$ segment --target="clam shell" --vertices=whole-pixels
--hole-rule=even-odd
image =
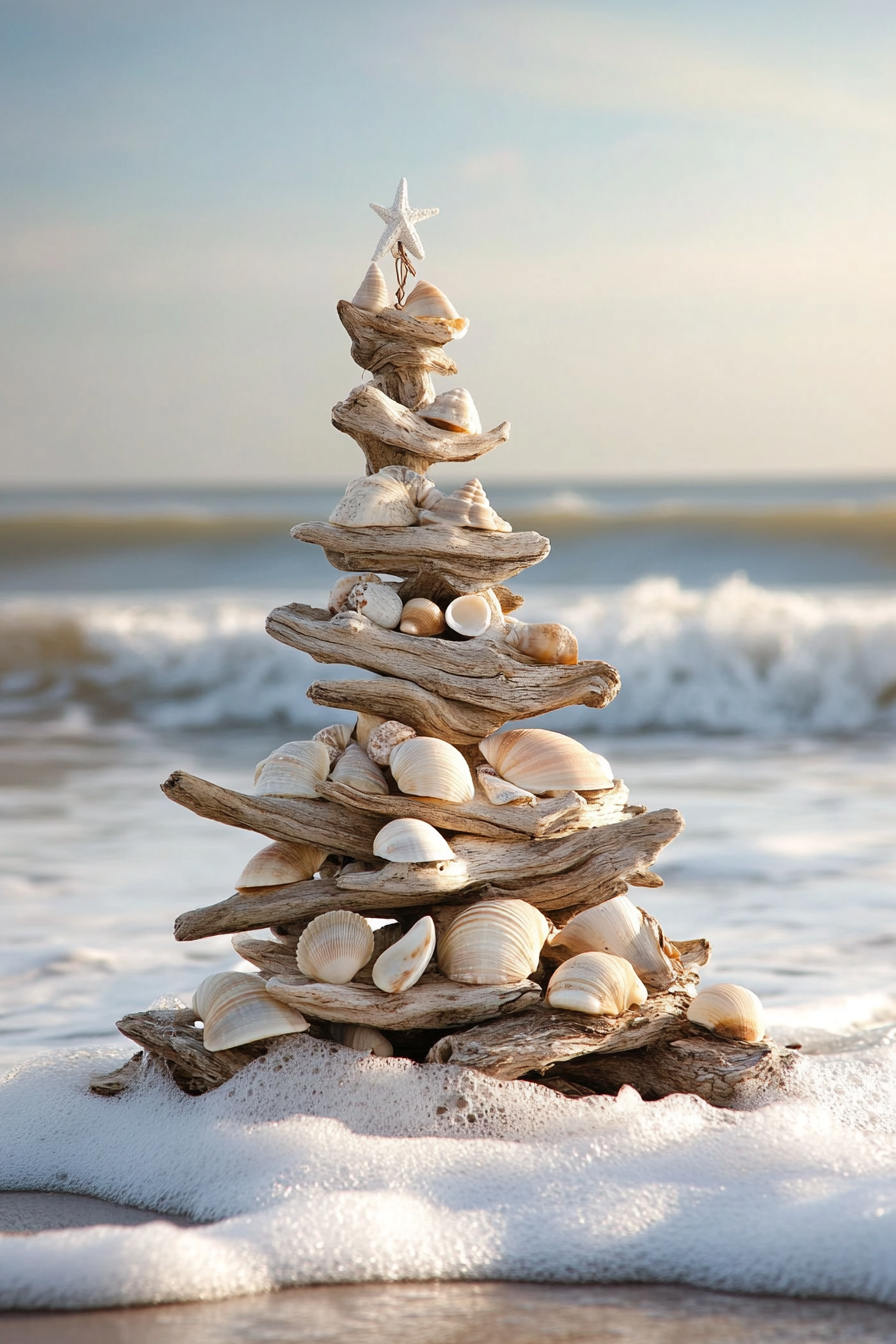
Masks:
[[[353,588],[359,583],[381,583],[380,577],[374,573],[345,575],[334,584],[328,596],[328,609],[331,614],[337,614],[345,609],[346,601]]]
[[[374,944],[373,933],[367,921],[357,914],[343,910],[327,911],[312,920],[302,934],[296,949],[296,961],[300,973],[321,982],[336,984],[348,983],[372,955]]]
[[[399,744],[416,736],[415,730],[395,720],[388,720],[383,722],[370,733],[367,744],[367,752],[371,759],[378,765],[389,766],[392,753]]]
[[[416,318],[435,317],[451,319],[457,319],[459,315],[444,293],[429,282],[421,280],[414,287],[401,311],[404,315]]]
[[[436,427],[453,432],[479,434],[482,430],[481,421],[470,393],[464,388],[455,388],[444,392],[435,398],[433,402],[417,411],[420,417]]]
[[[324,743],[315,741],[286,742],[261,763],[256,771],[255,796],[308,797],[317,797],[317,785],[326,779],[330,766],[329,753]]]
[[[388,794],[389,788],[386,780],[380,769],[371,759],[366,751],[356,743],[350,743],[331,771],[330,778],[333,782],[343,784],[365,794]]]
[[[238,891],[295,883],[311,879],[326,858],[329,851],[321,847],[310,844],[278,841],[265,847],[252,857],[242,871],[235,884]]]
[[[345,608],[360,612],[376,624],[385,629],[395,628],[401,619],[403,604],[401,599],[393,588],[378,581],[377,583],[358,582],[351,590],[345,602]]]
[[[414,818],[397,818],[383,827],[374,838],[373,852],[376,856],[392,862],[415,863],[426,863],[453,859],[455,855],[442,835],[428,823]]]
[[[479,593],[472,593],[456,597],[446,608],[445,619],[450,628],[468,637],[476,637],[488,630],[492,621],[492,608],[486,597]]]
[[[450,494],[424,507],[419,516],[419,522],[503,532],[512,532],[511,525],[499,517],[489,504],[488,498],[479,480],[474,478]]]
[[[193,994],[192,1009],[203,1023],[203,1043],[209,1051],[218,1051],[279,1035],[298,1033],[308,1030],[309,1024],[300,1012],[281,1003],[268,994],[262,976],[238,972],[225,972],[207,976]]]
[[[393,1047],[387,1038],[375,1028],[366,1025],[348,1024],[332,1024],[329,1033],[333,1040],[359,1052],[370,1053],[380,1057],[388,1058],[393,1056]]]
[[[432,918],[428,915],[423,917],[401,938],[381,954],[374,965],[372,975],[373,983],[385,993],[399,993],[415,985],[422,976],[432,957],[436,943],[436,930]]]
[[[477,984],[498,984],[515,983],[524,979],[536,969],[542,948],[550,928],[547,919],[533,906],[516,898],[481,902],[466,909],[453,921],[438,942],[438,966],[445,976],[460,983]]]
[[[497,805],[518,804],[536,805],[536,796],[527,790],[523,790],[501,778],[491,766],[478,766],[476,772],[478,780],[490,803]]]
[[[366,750],[368,746],[370,736],[375,729],[387,721],[380,716],[359,712],[355,727],[355,737],[358,744]]]
[[[558,623],[529,624],[517,621],[510,624],[505,636],[507,644],[541,664],[554,665],[576,664],[578,660],[578,646],[576,637],[568,627]]]
[[[764,1009],[757,995],[748,989],[727,982],[702,989],[693,1000],[686,1011],[688,1020],[704,1027],[724,1038],[754,1043],[762,1040],[765,1035]]]
[[[505,779],[538,795],[575,790],[597,790],[611,787],[613,782],[611,769],[605,760],[566,735],[543,729],[513,729],[506,732],[493,733],[480,743],[480,749],[487,762]]]
[[[640,979],[653,988],[664,989],[675,979],[676,971],[663,949],[663,935],[659,925],[623,894],[579,913],[551,938],[551,946],[563,946],[575,954],[587,952],[605,952],[624,958],[630,962]]]
[[[351,302],[353,306],[374,313],[379,313],[391,303],[391,297],[383,273],[376,263],[372,262],[368,268],[359,288]]]
[[[461,803],[471,801],[476,794],[469,767],[460,752],[450,744],[435,738],[415,737],[398,744],[392,751],[389,762],[393,777],[401,792],[410,795]]]
[[[445,629],[446,622],[444,614],[437,604],[425,598],[412,598],[403,605],[399,628],[402,632],[418,636],[436,636]]]
[[[313,740],[324,743],[328,751],[331,768],[338,758],[348,747],[353,731],[353,725],[342,723],[328,726],[314,734]]]
[[[350,480],[343,496],[329,517],[329,522],[348,527],[413,525],[417,523],[417,496],[424,478],[409,469],[389,466],[370,476],[360,477]]]
[[[617,1016],[634,1004],[642,1004],[648,999],[647,991],[629,962],[623,958],[601,952],[587,952],[574,956],[560,965],[551,977],[546,992],[546,1001],[550,1007],[591,1014]]]

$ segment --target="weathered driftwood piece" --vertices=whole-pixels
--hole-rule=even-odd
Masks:
[[[484,636],[461,642],[412,636],[379,627],[357,612],[343,612],[331,618],[327,611],[298,604],[275,609],[267,619],[267,631],[281,642],[304,651],[321,663],[351,664],[375,672],[414,682],[436,695],[496,712],[505,721],[519,720],[578,703],[600,709],[613,699],[621,682],[616,670],[603,662],[589,661],[567,666],[538,666],[525,661],[500,639]]]
[[[274,975],[295,975],[297,968],[295,947],[290,947],[278,940],[254,939],[243,932],[232,937],[232,944],[237,954],[261,971]]]
[[[373,473],[387,465],[399,465],[424,474],[433,462],[468,462],[481,457],[507,440],[510,430],[510,422],[504,422],[491,431],[481,434],[456,433],[434,427],[372,384],[361,384],[332,409],[332,423],[338,429],[354,438],[365,453],[369,472]]]
[[[503,533],[437,525],[403,527],[347,527],[321,522],[305,522],[291,529],[293,539],[321,546],[335,569],[351,572],[375,571],[407,578],[420,573],[433,573],[453,595],[476,591],[499,584],[545,559],[550,550],[550,541],[535,532]]]
[[[366,1024],[385,1031],[456,1027],[520,1012],[528,1008],[541,997],[539,985],[527,980],[515,984],[486,986],[458,984],[434,972],[427,972],[413,988],[397,994],[384,994],[373,986],[354,982],[344,985],[321,984],[297,975],[290,977],[276,976],[267,980],[268,991],[281,1001],[297,1008],[308,1017],[331,1022]]]
[[[120,1032],[169,1064],[173,1079],[183,1091],[196,1095],[216,1088],[267,1050],[268,1042],[257,1042],[227,1050],[211,1052],[203,1045],[203,1031],[193,1026],[197,1015],[190,1009],[178,1010],[152,1010],[127,1015],[116,1024]]]
[[[340,846],[340,852],[361,860],[373,858],[372,842],[379,828],[376,819],[357,810],[320,799],[257,797],[230,790],[181,771],[174,771],[161,787],[166,796],[200,816],[264,835],[273,840],[302,841],[325,847]]]
[[[317,705],[377,715],[405,723],[422,735],[436,736],[457,746],[474,745],[503,725],[506,719],[503,714],[438,696],[409,681],[390,677],[378,677],[372,680],[321,681],[312,683],[306,694]]]
[[[349,909],[373,918],[393,918],[403,903],[399,898],[386,902],[380,894],[346,896],[336,885],[334,879],[322,879],[257,890],[253,896],[238,894],[216,904],[185,912],[177,917],[174,927],[174,938],[179,941],[193,941],[211,936],[251,931],[276,926],[301,926],[318,915],[334,909]],[[417,897],[407,904],[414,905],[421,903]]]
[[[100,1096],[118,1096],[136,1083],[142,1073],[146,1057],[143,1051],[137,1051],[128,1061],[111,1072],[92,1074],[89,1086],[90,1092]]]
[[[388,308],[375,315],[342,299],[336,306],[340,319],[352,339],[352,357],[359,366],[374,373],[376,385],[389,397],[414,410],[431,402],[434,396],[431,372],[447,377],[457,374],[457,367],[441,347],[466,333],[468,319],[415,319]]]

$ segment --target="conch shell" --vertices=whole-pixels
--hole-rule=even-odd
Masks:
[[[459,315],[444,293],[431,283],[421,280],[414,287],[400,312],[407,316],[418,318],[434,317],[450,319],[458,319]]]
[[[476,794],[469,767],[463,756],[454,746],[439,739],[416,736],[400,743],[392,751],[389,762],[393,777],[401,792],[410,795],[459,803],[471,801]]]
[[[360,583],[382,583],[382,579],[375,573],[344,575],[334,584],[328,596],[328,609],[331,614],[337,614],[345,609],[347,599],[353,588]]]
[[[278,841],[266,846],[251,858],[242,871],[235,884],[238,891],[250,891],[254,889],[295,883],[311,879],[325,860],[329,851],[321,847],[306,843]]]
[[[389,766],[393,750],[402,742],[416,736],[416,731],[408,726],[395,720],[388,720],[383,722],[370,733],[367,744],[367,751],[372,761],[381,766]]]
[[[372,262],[369,267],[360,286],[351,302],[354,307],[360,308],[375,314],[382,312],[390,303],[391,297],[382,272],[376,263]]]
[[[330,775],[331,781],[348,786],[362,793],[384,795],[389,793],[387,781],[379,768],[371,759],[366,751],[356,743],[350,743],[333,768]]]
[[[505,636],[507,644],[541,664],[554,665],[576,664],[578,660],[578,644],[575,634],[567,627],[555,622],[536,624],[515,621],[510,624]]]
[[[762,1040],[765,1034],[764,1010],[758,996],[748,989],[728,983],[722,983],[700,990],[687,1009],[687,1019],[704,1027],[724,1038],[754,1043]]]
[[[305,797],[310,798],[318,797],[317,785],[325,781],[330,768],[330,759],[327,747],[322,741],[297,741],[287,743],[278,748],[256,767],[255,796]]]
[[[636,906],[623,894],[579,913],[550,938],[551,946],[563,946],[575,954],[587,952],[606,952],[623,958],[630,962],[640,979],[647,985],[657,989],[666,989],[676,977],[676,971],[664,948],[665,941],[660,927],[654,919]]]
[[[329,517],[330,523],[348,527],[416,525],[418,518],[418,509],[441,501],[441,492],[425,477],[407,468],[388,466],[370,476],[358,477],[349,481],[343,496]]]
[[[419,516],[420,523],[437,524],[501,532],[512,532],[511,525],[499,517],[491,506],[483,487],[477,478],[473,478],[452,493],[421,506],[422,510]]]
[[[351,724],[341,723],[327,726],[313,735],[313,740],[324,744],[328,751],[331,767],[350,744],[353,728]]]
[[[391,629],[398,625],[402,615],[403,602],[393,588],[378,581],[374,583],[361,582],[356,584],[351,590],[345,602],[345,609],[358,611],[382,628]]]
[[[417,411],[419,416],[433,426],[456,433],[466,433],[479,434],[482,430],[481,421],[470,393],[464,388],[455,388],[444,392],[435,398],[433,402]]]
[[[414,818],[397,818],[382,828],[373,839],[373,854],[390,862],[425,863],[454,859],[455,855],[442,835],[428,823]]]
[[[300,973],[321,982],[336,984],[347,984],[370,958],[374,948],[374,938],[369,923],[359,915],[343,910],[327,911],[311,921],[301,935],[296,950],[296,961]]]
[[[542,729],[512,729],[506,732],[493,733],[480,743],[480,749],[487,762],[505,779],[538,795],[555,794],[575,790],[600,790],[613,787],[612,769],[603,757],[589,751],[574,739],[559,733]]]
[[[386,1037],[375,1028],[366,1025],[348,1024],[332,1024],[329,1029],[329,1034],[333,1040],[351,1049],[365,1053],[372,1053],[377,1056],[387,1058],[392,1057],[394,1052],[392,1045]]]
[[[490,802],[495,805],[520,804],[535,805],[537,801],[534,794],[526,790],[521,789],[500,777],[492,766],[477,766],[476,774],[483,791]]]
[[[547,919],[533,906],[518,899],[503,899],[483,902],[465,909],[450,925],[439,941],[438,966],[445,976],[460,983],[477,984],[508,984],[523,980],[536,969],[542,948],[550,928]]]
[[[597,1015],[617,1016],[633,1005],[645,1003],[649,994],[629,962],[623,958],[600,952],[587,952],[573,957],[561,964],[550,978],[546,993],[546,1003],[554,1008]]]
[[[427,915],[418,920],[407,933],[383,952],[374,964],[372,975],[373,983],[382,991],[388,993],[399,993],[415,985],[422,976],[432,957],[436,943],[436,930],[432,918]]]
[[[475,637],[484,633],[490,626],[492,619],[492,609],[487,599],[480,593],[463,594],[452,601],[445,610],[445,622],[456,632],[469,637]]]
[[[204,1025],[203,1042],[208,1051],[219,1051],[275,1036],[308,1031],[309,1024],[300,1012],[281,1003],[268,993],[261,975],[238,972],[224,972],[210,975],[203,980],[193,995],[192,1008]]]
[[[426,598],[412,598],[404,604],[399,627],[401,632],[417,636],[434,636],[439,634],[445,629],[446,623],[445,616],[437,604]]]

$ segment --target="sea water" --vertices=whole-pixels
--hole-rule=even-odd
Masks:
[[[896,1304],[892,1221],[896,1207],[896,857],[893,756],[896,722],[896,559],[887,486],[679,490],[492,491],[498,511],[554,537],[551,559],[511,585],[526,596],[527,619],[563,619],[578,632],[582,652],[620,667],[624,690],[605,712],[570,709],[544,720],[603,751],[640,804],[681,809],[688,828],[656,862],[666,886],[643,894],[671,938],[709,937],[715,954],[704,979],[744,982],[762,995],[776,1040],[804,1046],[790,1094],[750,1112],[717,1112],[693,1097],[645,1104],[633,1093],[571,1101],[529,1083],[499,1083],[467,1071],[368,1058],[302,1037],[283,1042],[218,1092],[190,1099],[157,1075],[115,1101],[90,1095],[87,1079],[131,1054],[114,1020],[168,996],[186,1001],[207,973],[243,966],[225,937],[178,945],[170,934],[177,913],[224,898],[259,839],[172,807],[157,786],[176,767],[246,790],[256,761],[279,743],[341,717],[304,698],[311,680],[342,675],[274,642],[263,633],[264,614],[280,601],[322,602],[332,573],[314,549],[288,541],[287,524],[331,508],[327,495],[14,496],[7,504],[0,572],[0,801],[4,820],[0,1024],[0,1187],[77,1191],[195,1218],[208,1226],[149,1225],[47,1233],[2,1245],[0,1291],[2,1305],[85,1306],[223,1296],[298,1283],[429,1277],[681,1282],[744,1291],[837,1294]]]

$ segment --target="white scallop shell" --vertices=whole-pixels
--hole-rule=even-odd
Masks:
[[[414,863],[427,863],[454,859],[455,855],[442,835],[430,824],[414,818],[397,818],[384,826],[373,839],[373,854],[391,862]]]
[[[433,426],[453,432],[479,434],[482,430],[481,421],[470,393],[464,388],[455,388],[446,391],[437,396],[432,403],[418,410],[416,414]]]
[[[345,609],[358,611],[382,628],[389,629],[397,627],[401,619],[403,605],[402,600],[394,589],[388,585],[378,582],[374,584],[363,582],[355,585],[351,590],[345,602]]]
[[[477,766],[476,773],[479,782],[489,801],[496,805],[515,805],[520,804],[535,805],[537,801],[535,795],[528,791],[519,788],[500,777],[492,766]]]
[[[707,987],[699,992],[688,1007],[687,1016],[688,1020],[705,1027],[721,1037],[753,1043],[760,1041],[765,1035],[764,1009],[757,995],[748,989],[727,983]]]
[[[208,1051],[218,1051],[279,1035],[298,1033],[308,1030],[309,1024],[300,1012],[278,1001],[268,994],[262,976],[238,972],[222,972],[205,977],[193,995],[192,1007],[198,1019],[204,1023],[203,1042]]]
[[[330,515],[329,522],[347,527],[415,525],[418,520],[417,514],[419,499],[427,496],[434,487],[425,477],[409,469],[389,465],[374,474],[350,480],[343,496]]]
[[[317,797],[317,785],[326,779],[330,766],[329,753],[324,743],[315,741],[299,741],[284,744],[258,765],[256,772],[255,796],[307,797],[312,798]]]
[[[326,858],[329,851],[321,847],[300,842],[287,842],[277,841],[262,849],[249,860],[234,885],[238,891],[295,883],[311,879]]]
[[[418,517],[421,523],[439,524],[502,532],[512,532],[511,525],[499,517],[489,503],[488,498],[479,480],[475,477],[452,493],[425,506]]]
[[[404,633],[425,637],[439,635],[445,628],[446,622],[444,614],[437,604],[425,598],[412,598],[403,605],[399,629]]]
[[[445,613],[446,623],[458,633],[471,637],[482,635],[490,627],[492,619],[491,605],[483,595],[478,593],[460,595],[447,606]]]
[[[450,744],[434,738],[415,737],[402,742],[392,750],[389,762],[393,777],[401,792],[410,795],[461,803],[471,801],[476,793],[469,767],[460,752]]]
[[[574,956],[560,965],[551,977],[546,992],[546,1001],[550,1007],[597,1015],[617,1016],[633,1005],[645,1003],[649,994],[629,962],[623,958],[601,952],[588,952]]]
[[[552,665],[572,665],[578,663],[578,645],[576,637],[567,626],[557,623],[528,624],[520,621],[515,621],[510,624],[505,636],[507,644],[541,664]]]
[[[598,790],[613,787],[612,771],[603,757],[589,751],[575,740],[562,734],[542,729],[512,729],[506,732],[493,733],[480,743],[480,750],[485,758],[503,778],[538,795],[576,790]]]
[[[372,955],[374,944],[373,934],[368,922],[359,915],[343,910],[327,911],[311,921],[301,935],[296,951],[296,961],[300,973],[321,982],[336,984],[348,983]]]
[[[331,771],[330,778],[333,782],[346,785],[362,793],[383,795],[389,793],[389,786],[382,772],[371,759],[366,751],[356,743],[350,743]]]
[[[406,934],[381,954],[374,965],[372,975],[373,983],[385,993],[399,993],[415,985],[422,976],[432,957],[436,943],[436,930],[432,918],[427,915],[416,922]]]
[[[328,609],[331,614],[337,614],[345,609],[346,600],[357,583],[381,583],[382,581],[378,575],[373,573],[365,574],[351,574],[343,576],[333,586],[328,596]]]
[[[392,1057],[394,1052],[391,1042],[378,1030],[370,1026],[355,1024],[334,1024],[330,1026],[329,1033],[332,1039],[354,1050],[386,1058]]]
[[[331,768],[338,758],[346,749],[350,743],[354,725],[341,723],[328,726],[314,734],[313,740],[324,743],[328,751]]]
[[[433,317],[457,319],[459,315],[444,293],[429,282],[421,280],[415,286],[408,297],[403,309],[399,310],[405,315],[416,318]]]
[[[390,304],[391,298],[383,273],[376,263],[372,262],[368,268],[360,286],[351,302],[353,306],[376,314],[380,312]]]
[[[439,940],[438,965],[445,976],[460,983],[479,984],[496,984],[515,983],[524,979],[536,969],[542,948],[550,927],[544,916],[532,905],[517,899],[483,901],[466,909],[453,921]]]
[[[579,913],[551,937],[551,945],[567,947],[573,954],[593,951],[610,953],[624,958],[630,962],[640,979],[653,988],[664,989],[675,979],[676,971],[663,949],[663,933],[657,922],[636,906],[626,895],[622,894]]]
[[[408,726],[395,720],[388,720],[383,722],[370,733],[367,744],[367,751],[372,761],[381,766],[388,766],[394,749],[402,742],[416,736],[416,731]]]

